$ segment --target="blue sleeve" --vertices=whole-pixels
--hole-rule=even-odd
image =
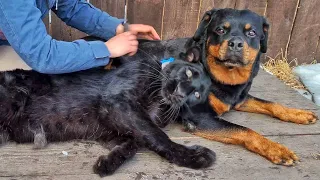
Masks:
[[[108,64],[110,54],[104,43],[99,41],[87,42],[83,40],[79,40],[72,42],[66,42],[54,40],[51,36],[47,34],[45,26],[41,19],[41,12],[37,7],[35,1],[29,0],[15,0],[14,2],[7,0],[0,0],[0,28],[3,32],[11,45],[15,50],[28,65],[35,70],[44,73],[52,74],[65,73],[87,69]]]
[[[107,40],[116,35],[116,29],[119,24],[123,23],[124,20],[118,19],[113,17],[90,4],[83,0],[58,0],[58,7],[56,11],[54,6],[53,10],[57,15],[57,16],[63,20],[66,24],[84,32],[90,35],[96,36]]]

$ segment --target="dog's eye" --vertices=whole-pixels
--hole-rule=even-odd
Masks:
[[[247,35],[250,37],[255,37],[256,36],[256,32],[253,30],[251,30],[247,32]]]
[[[186,76],[187,74],[188,79],[192,78],[192,76],[193,74],[191,70],[187,69],[186,72]]]
[[[196,91],[194,94],[197,99],[201,98],[200,97],[200,93]]]
[[[220,35],[225,34],[225,30],[221,28],[217,28],[216,31],[217,34]]]

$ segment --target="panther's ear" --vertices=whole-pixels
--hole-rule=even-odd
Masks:
[[[264,17],[262,17],[263,19],[263,32],[264,34],[260,41],[260,52],[265,53],[267,52],[268,38],[269,27],[269,23],[267,21]]]
[[[194,41],[199,41],[201,37],[205,31],[207,27],[210,23],[214,17],[214,14],[220,9],[211,9],[213,10],[206,11],[199,25],[197,30],[194,35],[193,38]]]
[[[200,60],[200,49],[196,47],[193,47],[189,49],[186,53],[186,57],[185,59],[189,62],[199,62]]]

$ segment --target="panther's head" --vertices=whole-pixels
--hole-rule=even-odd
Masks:
[[[210,76],[206,72],[204,66],[200,63],[191,63],[199,60],[200,52],[198,48],[193,48],[188,50],[184,57],[177,59],[166,66],[162,71],[164,77],[162,81],[162,85],[161,94],[164,99],[166,104],[174,105],[179,107],[185,104],[190,107],[203,102],[207,100],[208,95],[211,84]]]

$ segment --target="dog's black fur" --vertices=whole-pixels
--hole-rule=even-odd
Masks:
[[[211,83],[208,75],[204,72],[201,64],[194,64],[177,59],[162,70],[159,62],[162,51],[157,56],[149,55],[143,52],[153,48],[148,42],[141,42],[139,53],[140,57],[134,61],[127,62],[114,70],[108,71],[101,69],[96,69],[61,75],[46,75],[31,71],[17,70],[0,73],[0,143],[4,144],[8,139],[19,143],[34,142],[37,147],[42,147],[46,145],[46,141],[65,141],[75,139],[82,139],[97,140],[105,142],[115,137],[121,137],[125,139],[121,144],[113,149],[109,155],[100,157],[94,168],[95,172],[102,176],[112,174],[127,159],[133,156],[139,147],[144,146],[170,161],[178,165],[197,169],[210,166],[215,161],[215,153],[208,149],[200,146],[188,147],[172,142],[159,126],[163,127],[195,105],[206,101]],[[186,74],[193,73],[191,78]]]

